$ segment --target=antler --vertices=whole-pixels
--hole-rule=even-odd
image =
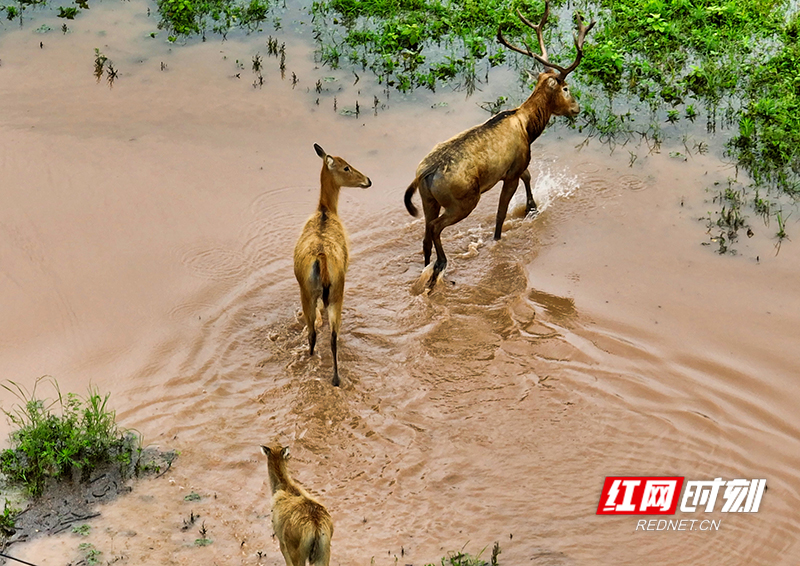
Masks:
[[[540,55],[533,52],[528,48],[523,49],[515,46],[509,43],[502,34],[502,30],[498,30],[498,41],[505,46],[514,51],[534,58],[546,67],[552,69],[559,71],[559,79],[563,80],[577,67],[581,60],[583,55],[583,46],[586,35],[596,23],[593,18],[587,27],[581,14],[576,11],[578,23],[578,34],[573,36],[577,52],[576,58],[571,65],[565,68],[549,61],[543,38],[542,30],[549,14],[549,2],[546,0],[544,14],[538,25],[532,23],[517,10],[517,15],[525,25],[535,30],[542,54]]]
[[[542,32],[543,27],[549,15],[549,2],[546,2],[544,13],[538,25],[532,23],[517,9],[516,13],[523,23],[536,31],[542,56],[532,52],[529,48],[522,49],[509,43],[502,34],[502,32],[499,28],[497,38],[500,43],[512,50],[524,55],[535,58],[547,67],[554,68],[549,62]]]
[[[586,35],[596,23],[594,19],[586,26],[582,15],[576,11],[576,15],[578,22],[578,32],[577,36],[573,34],[574,41],[577,53],[576,58],[571,65],[564,69],[556,67],[560,72],[560,78],[563,79],[578,66],[583,56],[583,47]]]

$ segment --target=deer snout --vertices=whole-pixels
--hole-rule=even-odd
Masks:
[[[371,187],[372,184],[370,179],[366,177],[366,181],[359,186],[362,188],[367,188]]]
[[[580,107],[579,103],[575,102],[570,106],[568,116],[573,117],[577,116],[580,112]]]

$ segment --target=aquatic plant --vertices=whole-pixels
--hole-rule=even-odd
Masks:
[[[719,126],[738,126],[738,132],[727,144],[727,151],[750,175],[757,185],[773,187],[791,194],[800,194],[800,83],[797,78],[800,71],[799,13],[786,17],[787,2],[783,0],[672,1],[658,0],[605,0],[598,3],[602,10],[594,44],[587,46],[582,71],[589,85],[600,85],[611,98],[621,93],[632,103],[644,103],[654,112],[665,112],[667,121],[677,123],[680,107],[692,122],[704,111],[708,130],[713,132]],[[591,126],[593,121],[603,119],[604,111],[585,115],[583,127]],[[611,103],[603,108],[610,113]]]
[[[168,30],[172,42],[182,36],[201,35],[205,37],[206,32],[210,31],[224,35],[234,28],[239,27],[255,31],[266,18],[273,4],[268,0],[157,0],[157,5],[161,18],[158,28]]]

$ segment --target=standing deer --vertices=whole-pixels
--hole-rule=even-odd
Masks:
[[[546,1],[544,14],[538,26],[533,24],[517,11],[522,22],[536,31],[542,55],[538,55],[527,48],[523,49],[510,45],[498,30],[498,42],[519,53],[532,57],[545,66],[546,70],[539,74],[536,86],[527,100],[516,109],[499,113],[482,124],[467,130],[436,146],[418,165],[415,178],[405,192],[405,206],[412,216],[419,214],[411,200],[415,191],[419,190],[425,216],[425,234],[423,244],[425,266],[429,266],[432,246],[436,248],[437,257],[429,283],[431,289],[448,264],[440,239],[443,229],[464,219],[476,207],[481,194],[489,190],[499,181],[503,181],[497,213],[494,239],[499,241],[510,200],[517,189],[520,178],[525,182],[528,212],[535,210],[535,203],[532,197],[527,169],[530,159],[530,146],[541,134],[552,115],[574,117],[580,112],[580,106],[570,92],[565,79],[578,65],[582,59],[585,36],[594,25],[594,19],[587,27],[581,15],[576,12],[579,33],[574,38],[577,54],[572,64],[565,68],[548,61],[542,30],[548,18],[549,6]]]
[[[319,145],[314,144],[315,151],[323,160],[320,195],[317,212],[308,219],[304,226],[294,251],[294,272],[300,287],[301,299],[305,322],[308,329],[309,355],[313,356],[317,334],[315,325],[319,300],[327,309],[331,332],[331,345],[334,373],[332,382],[335,387],[340,385],[337,355],[337,337],[341,322],[345,280],[349,257],[347,234],[337,213],[340,187],[356,187],[367,188],[371,186],[370,179],[352,167],[341,158],[328,155]]]
[[[262,451],[267,457],[268,474],[272,496],[272,525],[287,566],[306,566],[308,561],[314,566],[328,566],[330,561],[330,545],[334,529],[331,517],[326,508],[312,497],[303,487],[289,476],[286,463],[289,457],[289,449],[276,444],[269,447],[261,446]]]

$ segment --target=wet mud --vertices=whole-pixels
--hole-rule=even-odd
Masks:
[[[134,450],[126,462],[116,461],[101,464],[90,470],[74,470],[70,477],[48,480],[41,495],[32,500],[25,500],[24,494],[4,493],[12,502],[19,497],[24,507],[16,516],[13,532],[4,537],[2,543],[4,553],[13,555],[18,545],[40,537],[56,535],[60,533],[79,531],[93,519],[101,516],[101,507],[132,491],[136,481],[151,478],[157,478],[169,472],[177,456],[174,452],[164,452],[154,449],[147,449],[142,451]]]
[[[474,554],[498,540],[501,564],[699,564],[795,564],[798,558],[800,437],[797,336],[800,254],[789,241],[776,254],[771,227],[755,224],[756,237],[741,242],[737,256],[719,256],[703,245],[711,196],[705,189],[735,172],[717,156],[697,155],[686,161],[669,158],[669,147],[630,163],[627,153],[588,143],[563,128],[552,128],[534,143],[531,166],[539,215],[523,219],[519,199],[498,243],[491,240],[499,189],[486,193],[470,217],[442,233],[450,264],[443,280],[431,294],[410,292],[422,270],[422,222],[407,215],[401,200],[418,163],[436,143],[487,118],[474,97],[491,101],[510,88],[503,71],[470,100],[461,91],[393,97],[382,111],[353,118],[333,111],[333,99],[372,98],[371,86],[314,63],[310,45],[286,32],[287,71],[297,73],[298,85],[266,71],[261,89],[235,77],[234,62],[267,51],[259,34],[176,47],[146,39],[154,24],[143,17],[144,3],[94,6],[68,35],[39,37],[26,29],[3,32],[0,74],[0,174],[3,180],[0,232],[0,375],[24,383],[46,373],[58,379],[62,390],[82,392],[89,383],[109,392],[121,425],[139,431],[150,446],[179,450],[181,458],[164,477],[140,482],[128,496],[101,506],[88,540],[110,560],[124,564],[284,564],[270,527],[267,470],[258,446],[276,439],[292,447],[291,473],[327,505],[335,521],[332,564],[436,564],[447,551],[464,547]],[[373,188],[342,190],[338,211],[352,238],[339,351],[342,388],[332,388],[328,327],[322,326],[315,356],[309,357],[290,256],[300,229],[317,204],[320,163],[313,142],[344,158],[373,180]],[[768,491],[757,514],[708,514],[723,523],[718,532],[636,532],[636,518],[595,516],[603,479],[611,475],[767,478]],[[83,539],[63,533],[12,547],[17,556],[41,565],[69,563]],[[91,69],[98,42],[121,72],[112,89],[96,82]],[[328,92],[316,93],[313,85],[327,77]],[[211,545],[196,545],[202,526]]]

